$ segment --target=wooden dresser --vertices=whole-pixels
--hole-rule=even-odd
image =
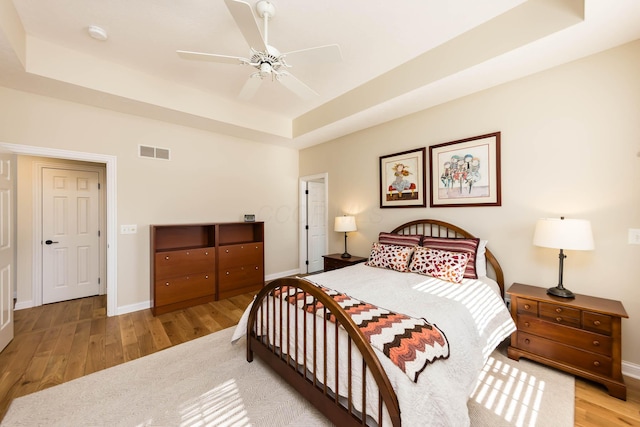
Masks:
[[[221,223],[162,225],[151,225],[150,231],[151,245],[151,281],[152,313],[156,315],[260,289],[264,284],[264,222],[253,222],[251,223]]]
[[[626,387],[621,371],[621,319],[628,316],[621,302],[612,300],[576,294],[575,298],[569,299],[548,295],[545,288],[515,283],[506,291],[511,297],[511,313],[518,330],[512,334],[508,354],[511,359],[527,358],[602,384],[608,389],[610,395],[626,400]]]

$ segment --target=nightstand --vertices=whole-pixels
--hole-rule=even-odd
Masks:
[[[518,330],[512,334],[508,354],[509,358],[517,360],[524,357],[604,385],[612,396],[626,400],[626,387],[621,371],[621,319],[628,316],[621,302],[607,299],[576,294],[575,298],[569,299],[548,295],[545,288],[515,283],[506,291],[511,297],[511,313]]]
[[[323,255],[324,261],[324,271],[328,271],[338,269],[363,262],[367,261],[368,258],[355,256],[352,255],[350,258],[341,258],[341,254],[336,253],[336,254]]]

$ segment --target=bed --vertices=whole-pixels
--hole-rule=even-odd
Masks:
[[[270,282],[260,291],[236,328],[233,340],[246,335],[247,359],[250,363],[256,354],[325,415],[335,425],[378,425],[382,426],[469,425],[467,400],[490,353],[516,329],[504,302],[504,278],[500,265],[484,241],[456,226],[441,221],[425,219],[406,223],[387,233],[381,233],[366,263],[300,278],[282,278]],[[418,262],[424,254],[430,255],[449,256],[456,264],[460,254],[465,264],[439,270],[433,278]],[[392,335],[376,321],[398,317],[403,329],[409,323],[417,327],[409,333]],[[376,251],[393,251],[393,265],[381,265]],[[457,252],[458,245],[475,244],[470,253],[466,247]],[[455,278],[450,280],[450,271],[457,268]]]

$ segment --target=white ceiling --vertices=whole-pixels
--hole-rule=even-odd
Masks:
[[[274,0],[276,15],[269,25],[269,44],[284,52],[336,43],[341,46],[342,62],[323,64],[295,63],[292,57],[290,72],[320,94],[315,100],[303,101],[276,82],[263,83],[253,100],[241,102],[236,97],[252,70],[245,66],[183,60],[174,52],[178,49],[247,57],[249,48],[223,0],[0,0],[0,85],[219,132],[223,134],[301,148],[331,139],[640,38],[640,0],[400,0],[392,3],[375,0]],[[86,31],[89,25],[99,25],[109,33],[106,41],[93,40]]]

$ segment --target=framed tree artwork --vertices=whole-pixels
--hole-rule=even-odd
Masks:
[[[380,208],[426,207],[426,175],[424,170],[425,164],[426,152],[425,148],[416,149],[380,157]]]
[[[500,144],[501,132],[488,134],[440,144],[429,147],[430,175],[430,207],[494,206],[501,206]]]

